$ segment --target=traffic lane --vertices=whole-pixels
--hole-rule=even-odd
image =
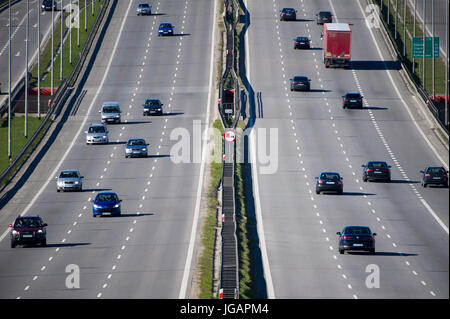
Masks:
[[[396,96],[395,92],[392,88],[391,82],[385,70],[374,70],[371,65],[379,60],[377,49],[373,41],[363,45],[368,37],[367,29],[363,27],[357,28],[352,32],[353,41],[353,61],[358,61],[359,57],[363,57],[367,62],[365,67],[361,70],[354,70],[353,78],[361,85],[365,99],[368,104],[369,113],[372,113],[375,121],[387,142],[387,145],[393,150],[402,150],[399,152],[393,152],[393,156],[399,161],[399,168],[403,169],[410,178],[414,180],[420,176],[420,170],[424,169],[427,165],[442,165],[439,160],[433,153],[429,147],[412,124],[409,116],[406,111],[402,101]],[[438,215],[448,226],[448,196],[427,196],[425,198],[434,209],[439,212]],[[401,80],[398,85],[400,92],[408,105],[415,105],[409,92]],[[372,97],[378,97],[387,95],[383,92],[392,92],[394,99],[378,100],[372,103]],[[362,24],[360,19],[355,19],[354,25]],[[355,12],[355,18],[359,14]],[[391,65],[388,60],[387,65]],[[442,191],[439,195],[443,195]]]
[[[275,297],[280,298],[311,298],[315,297],[330,298],[352,298],[352,295],[346,286],[345,280],[341,281],[340,271],[333,259],[333,255],[329,248],[330,234],[328,230],[324,231],[323,218],[316,215],[316,211],[313,206],[316,203],[311,200],[312,195],[308,190],[307,182],[312,186],[313,174],[303,171],[301,162],[305,156],[298,157],[298,152],[295,148],[297,137],[293,136],[291,128],[287,125],[279,125],[280,119],[257,120],[255,128],[267,128],[279,126],[279,139],[284,142],[279,144],[278,155],[278,168],[275,174],[259,174],[259,185],[261,200],[262,214],[264,221],[264,230],[268,252],[269,263],[275,291]],[[259,172],[264,165],[259,162],[258,166]]]
[[[311,121],[301,120],[298,126],[303,128],[304,138],[306,153],[304,159],[309,159],[313,170],[338,171],[344,178],[344,194],[340,196],[323,194],[315,197],[315,201],[326,217],[339,216],[329,222],[333,235],[347,225],[366,225],[379,234],[378,238],[385,235],[381,226],[385,227],[391,235],[392,239],[383,238],[377,241],[377,250],[381,256],[391,255],[393,259],[382,259],[377,264],[384,269],[390,269],[390,272],[383,271],[384,278],[390,278],[388,286],[384,285],[383,296],[399,298],[399,290],[396,286],[398,281],[402,286],[405,280],[398,279],[400,272],[404,274],[403,279],[409,278],[409,274],[403,263],[399,260],[401,255],[396,253],[403,250],[403,244],[408,243],[414,244],[416,241],[410,241],[406,238],[398,240],[400,235],[408,234],[408,222],[405,221],[404,212],[416,211],[422,207],[410,207],[401,200],[396,201],[391,199],[392,193],[397,198],[405,199],[405,195],[391,187],[385,192],[388,194],[379,194],[384,185],[380,183],[369,190],[365,186],[362,190],[358,188],[362,183],[357,183],[352,171],[340,157],[341,150],[331,141],[329,146],[327,142],[317,143],[317,139],[327,141],[326,137],[333,133],[326,130],[322,124],[322,130],[317,130],[318,125],[310,124]],[[363,270],[366,265],[360,265],[366,260],[363,253],[362,257],[355,257],[342,262],[344,270],[358,269]],[[354,275],[351,270],[350,276],[355,276],[359,285],[353,287],[364,292],[366,288],[364,282],[366,275],[363,271]],[[412,283],[413,288],[408,290],[416,289],[415,296],[420,297],[426,297],[426,293],[422,292],[421,285],[417,282],[417,286]],[[389,241],[394,240],[398,248],[394,248]],[[345,155],[351,158],[353,152],[349,152]],[[366,297],[370,298],[378,296],[373,294]],[[376,214],[372,214],[372,209],[376,209]],[[406,254],[413,253],[407,250]],[[384,216],[383,212],[389,212]],[[405,202],[411,203],[410,199]]]

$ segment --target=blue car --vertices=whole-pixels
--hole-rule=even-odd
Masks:
[[[93,203],[93,217],[108,215],[121,216],[121,211],[120,202],[123,202],[118,197],[116,193],[112,192],[102,192],[97,194]]]
[[[172,24],[167,22],[164,22],[160,24],[158,30],[158,36],[167,35],[173,35],[173,30],[174,26]]]

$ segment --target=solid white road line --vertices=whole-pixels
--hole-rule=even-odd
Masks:
[[[216,24],[217,0],[214,3],[213,26],[212,30],[210,66],[209,87],[206,115],[206,124],[203,136],[202,157],[197,193],[193,222],[190,239],[187,256],[182,279],[179,295],[179,299],[186,299],[187,288],[191,267],[198,224],[200,211],[201,197],[203,185],[205,165],[207,153],[207,142],[209,126],[209,121],[211,105],[211,98],[212,92],[216,90],[213,85],[214,73],[214,52],[215,42]]]
[[[39,197],[46,188],[51,181],[54,182],[53,178],[56,174],[59,169],[73,147],[78,137],[82,131],[87,121],[88,117],[89,116],[85,116],[84,119],[69,146],[49,176],[47,180],[44,184],[35,195],[30,202],[25,208],[20,215],[21,216],[25,215],[28,211],[34,204]],[[99,93],[102,89],[112,63],[124,26],[128,16],[129,11],[131,7],[132,1],[130,1],[125,15],[115,42],[112,53],[103,77],[98,89],[88,109],[87,114],[89,114],[98,97]],[[4,231],[4,232],[0,237],[1,242],[9,233],[9,228]]]

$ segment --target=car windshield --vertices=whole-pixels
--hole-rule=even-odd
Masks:
[[[158,100],[146,100],[145,105],[148,106],[158,106],[160,105],[160,101]]]
[[[358,99],[360,98],[360,94],[356,93],[350,93],[346,94],[346,97],[349,99]]]
[[[75,171],[71,171],[67,172],[61,172],[60,177],[61,178],[77,178],[78,176],[77,172]]]
[[[24,228],[41,227],[41,222],[39,218],[21,218],[17,220],[16,221],[14,225],[15,228]]]
[[[285,13],[295,13],[295,10],[292,8],[284,8],[283,11]]]
[[[133,146],[140,146],[145,145],[145,141],[143,140],[130,140],[128,143],[128,145]]]
[[[90,126],[88,132],[91,133],[105,133],[105,128],[102,126]]]
[[[149,8],[149,4],[139,4],[139,7],[142,8]]]
[[[329,12],[321,12],[320,11],[319,16],[323,18],[326,17],[324,18],[329,18],[331,17],[331,13]]]
[[[296,41],[301,41],[306,42],[310,40],[306,37],[297,37]]]
[[[387,168],[387,164],[384,162],[371,162],[367,165],[370,167],[375,168]]]
[[[322,173],[320,178],[324,180],[332,180],[337,181],[341,178],[339,178],[339,174],[333,173]]]
[[[370,229],[366,227],[346,227],[344,231],[345,234],[356,234],[354,235],[362,234],[366,234],[370,235],[371,233]]]
[[[308,80],[307,77],[299,76],[297,76],[293,78],[293,81],[306,81]]]
[[[118,198],[116,194],[108,193],[106,194],[98,194],[95,201],[98,202],[105,202],[105,201],[109,202],[113,202],[118,201]]]
[[[119,108],[116,106],[104,106],[103,108],[103,112],[106,113],[117,113],[119,112]]]
[[[172,25],[169,23],[162,23],[160,26],[160,28],[172,28]]]
[[[442,175],[445,174],[445,170],[441,167],[436,167],[432,168],[428,168],[427,173],[430,174]]]

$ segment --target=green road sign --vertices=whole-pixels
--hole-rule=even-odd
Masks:
[[[412,46],[412,52],[413,58],[423,58],[423,46],[424,40],[423,42],[424,37],[413,37]],[[431,37],[426,37],[425,40],[425,58],[432,58],[432,53],[433,38]],[[439,37],[434,37],[434,56],[435,58],[439,58]]]

